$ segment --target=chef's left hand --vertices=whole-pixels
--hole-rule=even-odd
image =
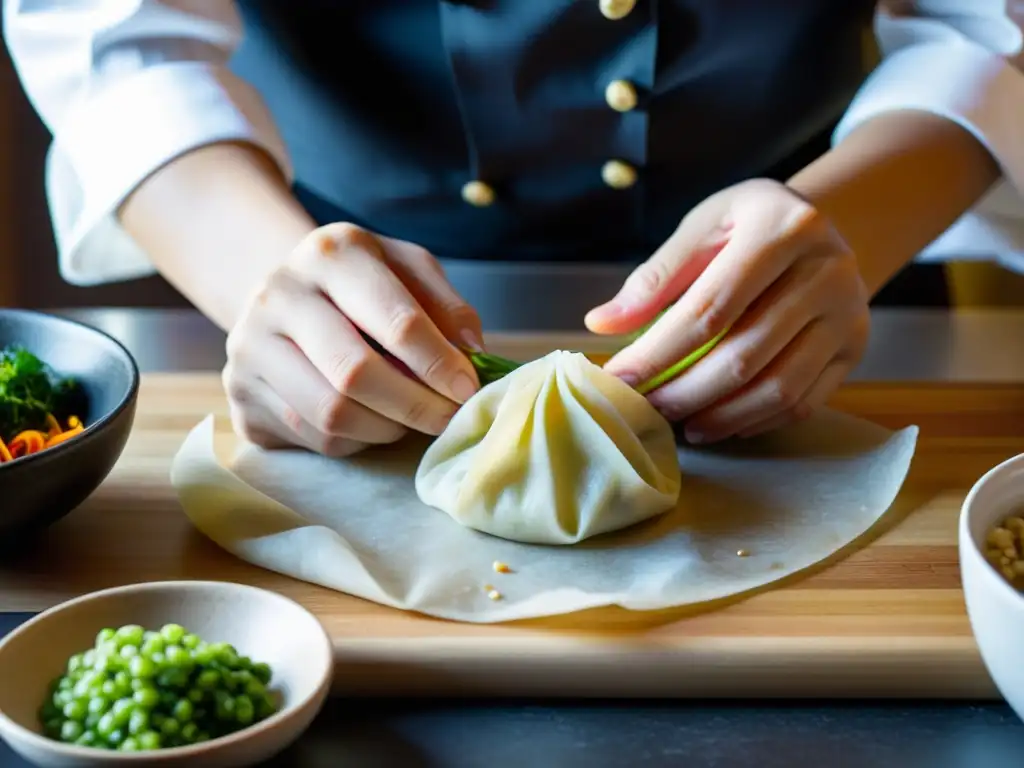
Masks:
[[[666,243],[631,275],[615,298],[587,314],[588,329],[601,334],[632,334],[669,308],[643,335],[609,361],[605,369],[635,386],[648,381],[727,329],[725,337],[696,365],[649,394],[648,399],[671,421],[684,421],[686,438],[695,443],[756,435],[807,417],[825,402],[859,361],[866,346],[869,329],[868,295],[854,255],[824,216],[784,184],[762,178],[740,183],[711,196],[687,215]]]

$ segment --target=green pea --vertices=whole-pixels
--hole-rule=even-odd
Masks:
[[[166,646],[166,643],[162,635],[154,633],[151,636],[144,640],[141,649],[142,653],[147,656],[150,656],[154,653],[163,651]]]
[[[119,653],[122,659],[129,660],[139,655],[139,646],[128,644],[121,647]]]
[[[112,703],[111,700],[101,696],[90,698],[88,705],[88,711],[90,714],[101,715],[108,711]]]
[[[85,718],[88,713],[88,705],[84,699],[80,699],[69,702],[63,709],[63,716],[69,720],[80,722],[85,720]]]
[[[135,735],[149,730],[150,725],[149,720],[149,716],[146,711],[138,709],[132,712],[128,724],[128,730],[131,735]]]
[[[82,734],[74,743],[79,746],[91,747],[95,745],[98,740],[97,734],[91,730],[85,730]]]
[[[145,687],[135,691],[133,695],[133,699],[137,706],[146,710],[151,710],[158,706],[160,702],[160,696],[157,690],[152,687]]]
[[[91,667],[95,664],[98,653],[93,649],[89,649],[82,654],[82,665],[85,667]]]
[[[89,713],[86,717],[84,721],[84,725],[87,730],[95,729],[102,715],[94,713]]]
[[[191,653],[193,659],[197,664],[207,665],[214,661],[217,657],[216,653],[208,644],[194,649]]]
[[[137,739],[130,736],[122,742],[119,748],[120,751],[129,752],[137,752],[141,750],[140,745]]]
[[[123,726],[127,724],[135,707],[134,700],[127,698],[122,698],[114,702],[111,710],[111,714],[117,727]]]
[[[117,747],[125,740],[126,736],[125,732],[120,729],[115,729],[106,738],[107,742],[112,746]]]
[[[167,645],[165,652],[167,663],[174,665],[183,665],[192,661],[192,656],[186,649],[179,645]]]
[[[118,684],[113,680],[107,680],[102,683],[101,690],[102,695],[111,698],[113,698],[117,696],[119,689]]]
[[[252,723],[255,716],[255,708],[251,699],[247,696],[243,694],[235,699],[235,716],[238,722],[243,725],[248,725]]]
[[[192,702],[185,698],[177,700],[172,710],[172,714],[180,723],[185,723],[191,720],[194,714],[194,708]]]
[[[102,653],[98,654],[92,668],[97,673],[104,674],[116,671],[119,666],[119,658],[116,651],[109,653]]]
[[[225,720],[233,720],[235,716],[236,701],[229,695],[217,699],[216,706],[216,715],[218,719]],[[219,691],[217,693],[223,693]]]
[[[96,730],[97,734],[105,739],[109,739],[110,734],[117,728],[112,712],[106,712],[100,719],[96,726]]]
[[[189,722],[182,726],[181,735],[182,740],[187,743],[194,743],[199,734],[199,726],[194,722]]]
[[[66,720],[62,725],[60,731],[60,740],[66,742],[74,742],[83,734],[84,729],[81,723],[73,720]]]
[[[84,659],[82,654],[74,654],[68,659],[67,666],[67,672],[70,674],[76,672],[84,666]]]
[[[153,731],[147,731],[137,736],[140,747],[143,751],[152,751],[160,749],[161,745],[160,735]]]
[[[264,685],[258,680],[252,679],[244,686],[244,693],[255,701],[258,701],[266,692]]]
[[[217,671],[208,669],[202,671],[198,676],[196,680],[196,686],[201,689],[209,691],[214,689],[220,684],[221,676]]]
[[[172,718],[167,718],[161,723],[160,728],[161,732],[164,737],[172,737],[178,734],[180,730],[180,725],[178,721]]]
[[[150,660],[158,667],[162,667],[166,662],[166,658],[163,650],[153,651],[149,656]]]
[[[138,625],[125,625],[116,630],[115,634],[115,638],[119,645],[123,646],[127,645],[140,646],[144,637],[144,629]]]
[[[190,688],[186,695],[189,701],[190,701],[194,704],[198,704],[202,702],[205,697],[204,691],[198,688]]]
[[[95,644],[97,648],[114,640],[117,632],[112,628],[104,628],[98,632],[95,640]]]
[[[158,669],[151,659],[141,656],[136,656],[130,660],[129,669],[130,673],[137,678],[149,678],[154,677],[157,673]]]
[[[186,630],[180,625],[172,623],[167,623],[160,630],[160,634],[168,644],[173,644],[180,643],[182,639],[186,634]]]
[[[201,639],[195,633],[186,633],[180,640],[181,645],[187,649],[191,650],[196,648],[200,645]]]
[[[272,677],[272,670],[268,664],[260,662],[253,665],[251,670],[253,675],[264,685],[268,685]]]

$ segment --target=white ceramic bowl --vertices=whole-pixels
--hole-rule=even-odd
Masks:
[[[93,593],[65,602],[31,619],[0,642],[0,736],[27,761],[46,768],[85,768],[130,765],[188,766],[192,768],[222,768],[254,765],[283,750],[307,729],[323,705],[330,688],[333,670],[332,642],[317,619],[300,605],[274,592],[234,583],[193,581],[170,581],[132,585]],[[100,628],[134,624],[154,629],[168,623],[178,623],[211,642],[228,642],[242,654],[271,665],[273,673],[270,688],[281,695],[282,707],[274,716],[229,736],[190,746],[148,752],[122,753],[64,744],[44,737],[36,717],[51,680],[62,673],[69,656],[91,647]]]
[[[1020,718],[1024,719],[1024,665],[1021,660],[1021,653],[1024,648],[1024,596],[1011,586],[984,558],[986,534],[992,526],[1009,514],[1024,511],[1024,454],[1001,463],[985,474],[970,491],[962,506],[959,527],[959,556],[963,589],[970,623],[983,660],[997,688]]]

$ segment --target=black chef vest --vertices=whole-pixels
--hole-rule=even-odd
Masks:
[[[443,258],[524,261],[639,261],[660,245],[692,206],[723,187],[754,176],[786,177],[828,148],[828,135],[866,76],[862,44],[876,3],[870,0],[242,0],[244,40],[231,65],[262,93],[283,135],[294,164],[297,185],[321,208],[321,218],[351,221],[386,235],[416,242]]]

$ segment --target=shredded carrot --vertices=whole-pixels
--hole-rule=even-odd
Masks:
[[[46,438],[44,434],[36,430],[27,430],[18,434],[10,443],[9,449],[12,455],[16,458],[41,451],[45,446],[46,442]]]
[[[34,454],[59,444],[83,432],[84,426],[79,418],[72,416],[67,419],[67,428],[62,428],[58,420],[50,414],[46,415],[46,431],[32,430],[25,430],[18,434],[7,445],[0,436],[0,464],[11,461],[24,456]]]
[[[50,439],[46,442],[44,447],[48,448],[61,443],[79,434],[85,430],[79,421],[75,426],[71,427],[60,434]]]

